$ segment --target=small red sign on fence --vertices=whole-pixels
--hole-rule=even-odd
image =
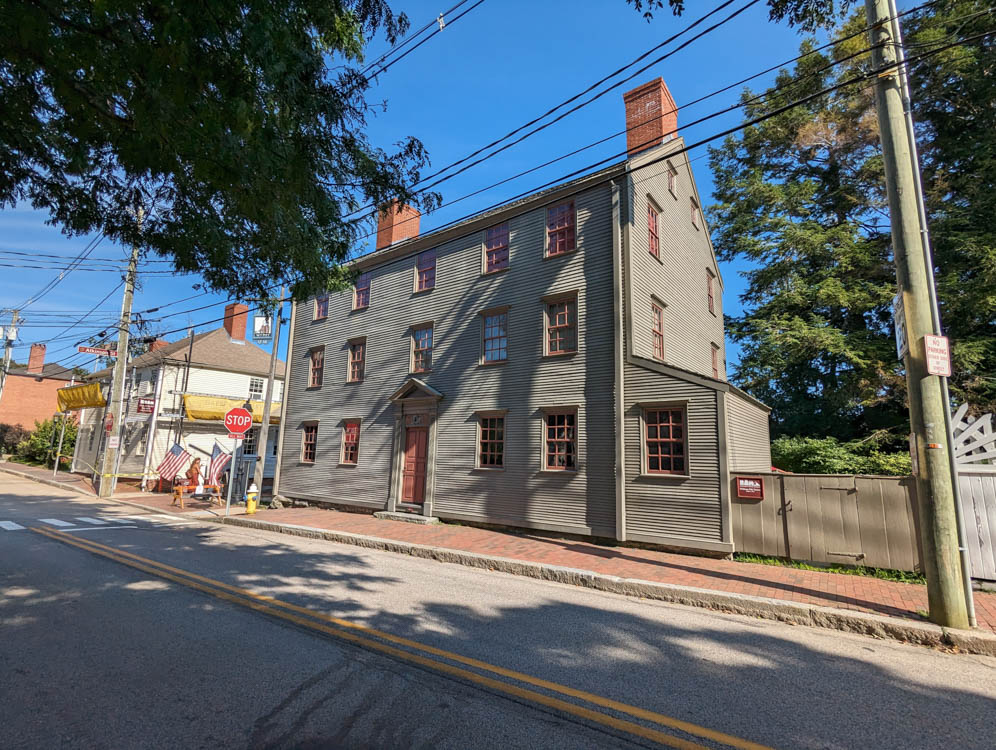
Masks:
[[[764,500],[764,486],[762,477],[752,477],[736,476],[737,486],[737,499],[751,499]]]

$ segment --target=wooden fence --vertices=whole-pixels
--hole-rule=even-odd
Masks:
[[[736,551],[776,556],[822,563],[838,563],[912,571],[920,569],[919,532],[917,522],[914,481],[912,477],[833,475],[763,474],[764,500],[737,500],[736,477],[731,488],[733,532]]]

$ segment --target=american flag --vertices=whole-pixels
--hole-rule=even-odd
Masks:
[[[221,474],[224,470],[231,458],[231,454],[223,452],[217,442],[215,442],[209,465],[207,479],[205,484],[210,485],[218,485]]]
[[[169,450],[163,460],[157,468],[157,471],[161,479],[170,480],[176,477],[180,470],[191,456],[177,443]]]

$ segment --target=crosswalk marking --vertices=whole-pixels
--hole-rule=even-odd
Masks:
[[[30,519],[48,525],[66,529],[70,531],[85,530],[94,530],[116,528],[138,528],[135,521],[142,521],[159,526],[168,526],[172,527],[190,525],[194,525],[194,522],[166,514],[144,514],[144,515],[110,516],[104,518],[88,517],[75,517],[75,522],[52,518]],[[13,521],[0,521],[0,529],[7,531],[23,530],[25,526]]]

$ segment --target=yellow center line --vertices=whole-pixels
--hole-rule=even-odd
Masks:
[[[446,673],[632,734],[677,748],[702,749],[700,745],[539,693],[502,682],[451,665],[394,648],[348,631],[354,631],[544,689],[742,750],[772,750],[767,746],[651,711],[448,651],[263,595],[87,539],[73,537],[58,530],[31,528],[37,533],[226,600],[325,633]],[[295,616],[290,611],[337,626],[332,628]]]

